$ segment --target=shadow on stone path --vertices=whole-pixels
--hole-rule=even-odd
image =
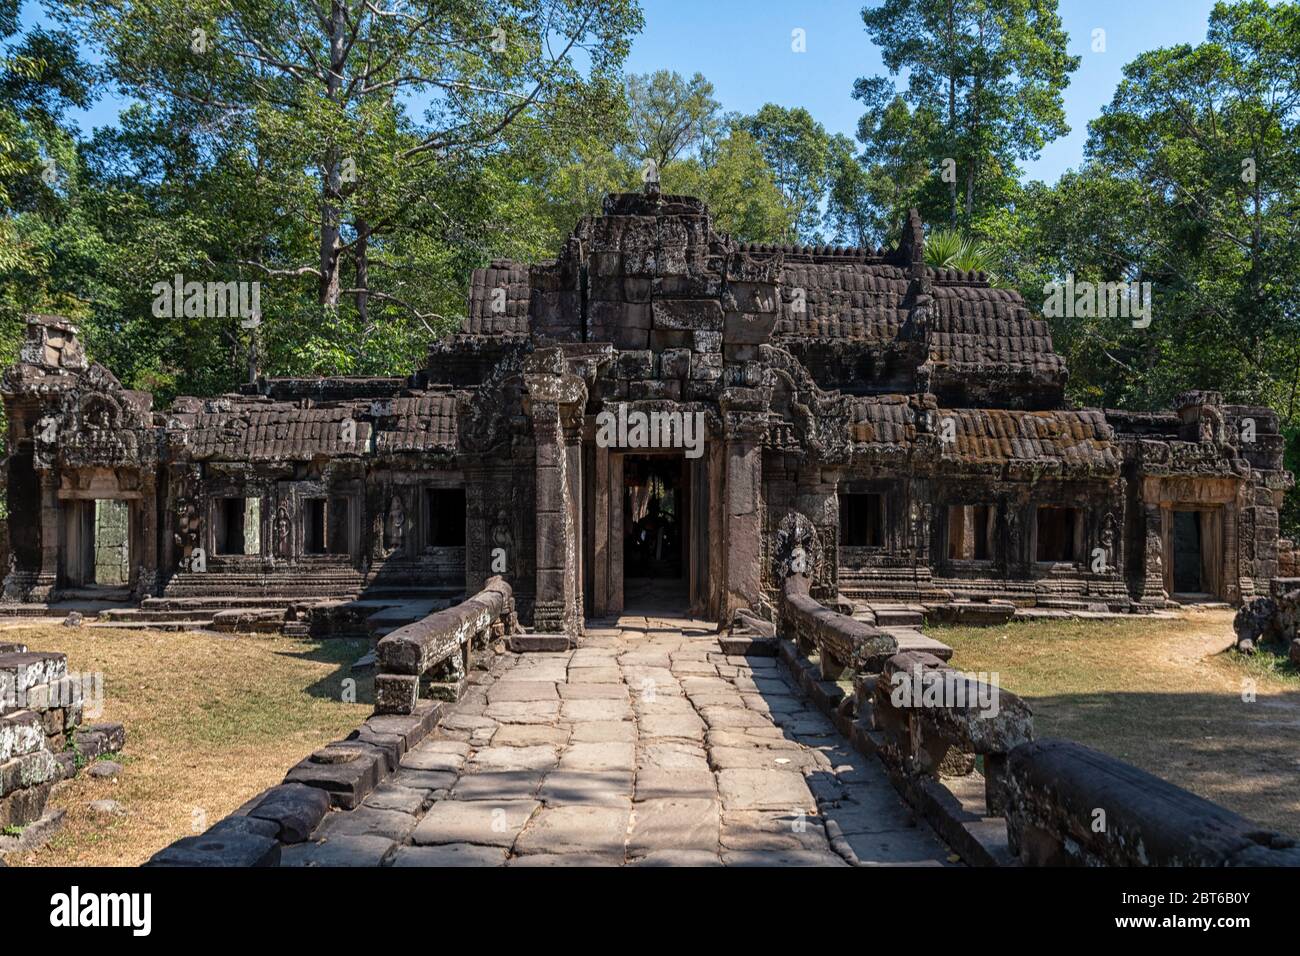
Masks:
[[[489,671],[473,671],[469,692],[444,717],[435,733],[403,757],[399,771],[354,810],[330,812],[307,843],[284,849],[284,866],[599,865],[946,865],[950,852],[893,790],[878,762],[854,751],[828,720],[807,703],[775,658],[723,656],[710,624],[678,618],[627,615],[613,627],[589,629],[576,651],[501,656]]]

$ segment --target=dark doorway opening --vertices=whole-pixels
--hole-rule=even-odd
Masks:
[[[1202,576],[1202,547],[1200,522],[1198,513],[1193,511],[1174,511],[1173,519],[1174,592],[1192,594],[1204,591]]]
[[[257,555],[260,551],[260,498],[221,498],[216,501],[214,544],[215,553],[221,555]]]
[[[464,488],[429,488],[425,493],[426,529],[426,545],[432,547],[461,547],[465,546],[466,502]]]
[[[876,493],[841,493],[839,497],[841,540],[842,546],[881,548],[884,544],[884,495]]]
[[[669,455],[628,456],[623,463],[624,607],[671,602],[680,609],[686,606],[688,582],[685,571],[689,563],[689,481],[684,457]]]
[[[1054,563],[1075,562],[1079,560],[1080,513],[1078,509],[1050,506],[1038,506],[1037,511],[1037,539],[1036,558],[1037,562]]]

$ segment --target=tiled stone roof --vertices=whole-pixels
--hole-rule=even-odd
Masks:
[[[1100,410],[1019,411],[990,409],[940,409],[935,415],[936,428],[942,436],[945,420],[952,420],[954,440],[940,443],[942,458],[972,463],[1000,463],[1031,460],[1057,461],[1066,466],[1101,472],[1117,472],[1121,456],[1114,440],[1114,433]]]
[[[1006,290],[974,286],[947,286],[935,285],[927,341],[930,362],[956,368],[1022,368],[1061,374],[1065,367],[1063,359],[1055,353],[1047,323],[1031,314],[1019,294]]]
[[[529,334],[529,322],[528,318],[530,295],[529,265],[499,259],[486,266],[472,271],[466,320],[462,330],[465,334]]]
[[[319,457],[336,458],[400,452],[453,452],[456,447],[456,392],[436,392],[417,396],[343,402],[303,407],[296,403],[246,399],[234,397],[212,400],[180,399],[168,420],[169,442],[186,445],[194,460],[247,461],[306,461]],[[351,430],[345,428],[348,419],[355,423]]]
[[[781,311],[774,332],[775,337],[805,340],[891,341],[897,338],[907,318],[907,310],[902,306],[910,283],[902,269],[892,265],[845,261],[832,263],[787,262],[782,271],[782,294]]]

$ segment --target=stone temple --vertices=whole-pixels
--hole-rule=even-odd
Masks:
[[[776,543],[783,518],[796,511],[815,529],[812,595],[824,602],[996,616],[1019,608],[1145,612],[1188,597],[1236,603],[1265,592],[1279,572],[1279,503],[1294,479],[1283,468],[1277,415],[1269,408],[1228,405],[1213,391],[1186,392],[1166,413],[1072,408],[1064,398],[1068,372],[1044,324],[1016,292],[992,287],[983,275],[926,266],[922,222],[911,214],[894,249],[745,245],[715,231],[703,202],[649,191],[607,197],[602,214],[581,219],[556,260],[530,265],[502,261],[474,271],[463,326],[431,348],[424,368],[405,378],[268,378],[217,398],[179,397],[164,411],[85,357],[74,327],[56,316],[32,316],[19,362],[3,375],[8,430],[9,602],[99,598],[140,604],[121,613],[189,620],[241,609],[311,629],[331,627],[328,611],[475,594],[494,573],[511,582],[521,623],[555,645],[573,640],[584,624],[654,600],[729,626],[741,609],[770,620],[778,600]]]

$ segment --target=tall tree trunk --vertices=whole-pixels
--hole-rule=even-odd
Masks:
[[[339,259],[342,174],[342,158],[337,146],[332,145],[327,148],[322,173],[322,200],[321,213],[319,302],[323,305],[336,305],[339,297]],[[326,80],[327,96],[331,102],[337,102],[342,86],[344,63],[344,33],[346,27],[342,0],[332,0],[329,24],[330,48],[330,70]]]
[[[364,326],[368,318],[368,250],[369,228],[368,223],[363,220],[357,220],[357,237],[355,251],[355,256],[356,306],[361,324]]]
[[[948,142],[953,154],[952,159],[956,161],[957,126],[956,113],[956,66],[950,58],[948,68]],[[958,197],[955,169],[949,185],[950,203],[950,225],[956,228],[958,217]],[[953,48],[955,29],[955,13],[954,4],[950,2],[947,9],[947,25],[948,29],[947,44],[950,57]]]

